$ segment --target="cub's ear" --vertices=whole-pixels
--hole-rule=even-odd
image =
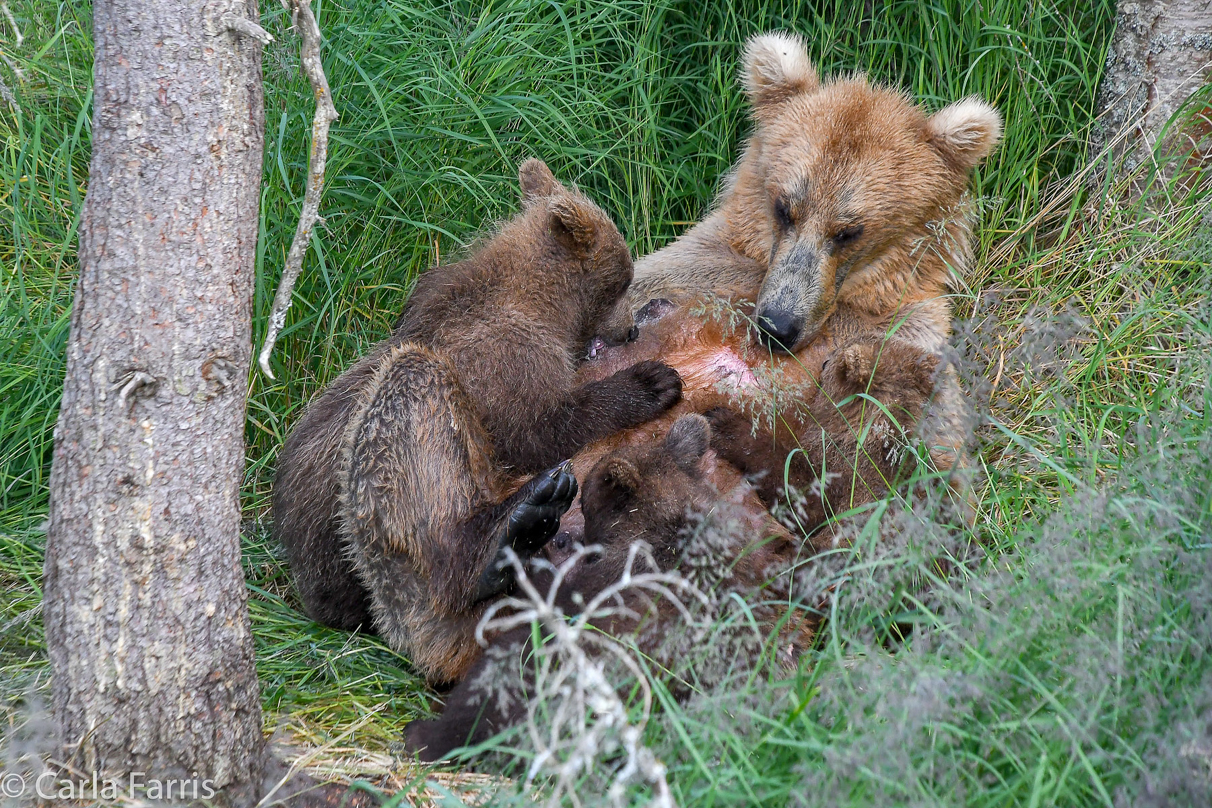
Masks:
[[[980,164],[991,152],[1000,140],[1002,129],[1001,115],[990,105],[977,97],[969,97],[946,107],[929,118],[926,125],[927,140],[951,163],[962,170],[969,170]]]
[[[633,493],[638,492],[642,484],[642,480],[639,471],[633,463],[624,458],[617,457],[606,460],[600,478],[604,485],[618,492]]]
[[[839,368],[841,379],[850,389],[862,392],[869,386],[876,368],[880,347],[878,343],[864,342],[859,342],[842,349],[841,356],[836,358],[840,363]]]
[[[540,198],[551,196],[560,186],[548,166],[541,160],[532,158],[523,162],[519,168],[519,180],[523,204],[528,204]]]
[[[755,116],[759,121],[771,115],[778,106],[795,95],[814,90],[819,86],[819,77],[809,58],[802,38],[795,34],[780,32],[772,32],[750,38],[746,45],[743,58],[742,82]]]
[[[575,256],[582,259],[589,256],[596,242],[601,215],[573,196],[563,196],[552,200],[549,210],[551,218],[550,227],[553,237],[567,248]]]
[[[678,419],[667,434],[665,440],[665,448],[679,468],[686,473],[693,476],[699,476],[699,463],[710,447],[711,429],[709,421],[703,415],[689,414]]]

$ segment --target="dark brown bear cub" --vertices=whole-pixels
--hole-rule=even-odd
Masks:
[[[624,296],[633,273],[626,245],[610,219],[582,194],[558,184],[544,163],[532,159],[519,168],[524,210],[464,261],[431,269],[420,280],[392,336],[344,374],[312,404],[282,448],[274,497],[274,531],[284,545],[307,611],[316,620],[338,628],[374,627],[434,682],[458,681],[480,652],[472,633],[487,600],[509,589],[513,578],[496,563],[504,545],[528,557],[549,539],[576,492],[576,481],[561,462],[587,443],[660,414],[680,398],[680,378],[664,363],[644,361],[597,383],[574,386],[577,362],[594,338],[616,343],[632,337],[634,325]]]
[[[585,546],[597,545],[601,552],[581,558],[565,576],[555,601],[569,615],[581,611],[582,605],[621,577],[633,541],[649,543],[654,561],[661,570],[677,569],[704,589],[739,591],[747,598],[766,585],[774,588],[754,604],[754,616],[771,627],[782,624],[780,646],[787,637],[791,660],[811,642],[819,616],[771,608],[771,602],[796,603],[796,598],[781,590],[789,583],[774,576],[813,547],[800,548],[765,509],[779,499],[786,483],[808,494],[800,517],[814,526],[846,508],[858,485],[882,494],[890,488],[910,460],[903,433],[916,423],[933,392],[938,359],[904,343],[862,339],[842,346],[827,357],[816,394],[776,435],[753,431],[749,417],[724,407],[677,419],[662,443],[624,446],[603,457],[586,477],[581,494]],[[458,747],[478,744],[526,718],[528,698],[536,697],[532,671],[523,661],[530,652],[531,628],[527,625],[498,637],[467,678],[446,697],[446,709],[438,719],[409,724],[406,745],[426,762],[441,759]],[[635,635],[640,649],[668,669],[678,664],[661,645],[681,616],[670,604],[646,599],[626,612],[593,623],[597,629],[614,636]],[[695,514],[712,509],[717,520],[730,521],[735,539],[704,550],[687,544]],[[723,498],[711,480],[734,476],[733,465],[751,477],[756,490],[741,488]],[[571,554],[552,544],[544,552],[557,565]],[[544,592],[551,575],[540,570],[531,576]],[[831,478],[829,469],[849,470],[844,479]],[[803,460],[824,457],[823,470]],[[816,540],[825,545],[831,536],[827,529]],[[785,475],[786,458],[796,448],[789,470]],[[756,493],[762,504],[746,501]]]
[[[659,571],[679,570],[702,590],[721,595],[726,590],[751,595],[794,560],[795,547],[789,536],[743,486],[722,496],[711,481],[715,462],[709,424],[702,415],[685,415],[674,424],[660,444],[620,448],[600,461],[587,476],[582,492],[586,543],[598,549],[570,563],[554,600],[566,615],[579,614],[588,602],[621,579],[632,545],[641,540],[650,547],[652,561]],[[531,650],[531,628],[528,624],[497,637],[465,680],[446,697],[446,707],[439,719],[413,722],[407,729],[407,746],[427,761],[442,759],[457,747],[478,743],[525,719],[529,699],[535,695],[534,673],[524,661]],[[590,620],[595,630],[617,637],[633,635],[641,651],[666,670],[681,670],[683,661],[671,641],[683,620],[681,611],[665,600],[626,591],[621,595],[627,608]],[[549,591],[553,578],[550,568],[537,568],[530,575],[540,592]],[[715,535],[709,540],[700,535],[709,531],[702,521],[710,511]],[[776,624],[778,617],[759,605],[754,614]],[[646,563],[636,561],[635,574],[650,571]],[[797,645],[810,640],[810,629]]]

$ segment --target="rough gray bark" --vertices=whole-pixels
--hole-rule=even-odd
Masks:
[[[257,21],[256,0],[181,3],[168,0],[98,0],[93,6],[95,42],[93,152],[80,228],[79,275],[71,321],[64,392],[55,438],[44,582],[44,621],[53,677],[53,711],[65,762],[79,771],[212,780],[214,789],[247,789],[262,770],[261,713],[239,543],[239,492],[244,466],[245,395],[251,355],[250,322],[263,143],[261,43],[223,23],[224,14]]]
[[[1095,144],[1100,148],[1110,144],[1114,154],[1125,160],[1125,168],[1132,171],[1151,159],[1167,122],[1212,75],[1212,0],[1119,0],[1115,33],[1111,44],[1100,94],[1100,120]],[[1200,151],[1199,139],[1207,134],[1206,121],[1166,136],[1161,151],[1165,154],[1185,155],[1194,148]]]

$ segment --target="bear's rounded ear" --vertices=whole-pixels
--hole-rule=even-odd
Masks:
[[[841,351],[839,371],[843,382],[853,388],[866,389],[871,382],[878,360],[880,349],[879,344],[868,342],[859,342],[846,347]]]
[[[638,492],[642,483],[639,471],[632,462],[624,458],[610,458],[602,472],[601,480],[604,484],[617,491],[632,493]]]
[[[742,84],[756,117],[760,121],[772,112],[774,108],[795,95],[814,90],[819,86],[819,76],[809,58],[802,38],[795,34],[780,32],[772,32],[750,38],[746,45],[743,58]]]
[[[523,162],[519,167],[519,180],[523,205],[538,199],[553,195],[560,185],[545,162],[536,158],[532,158]]]
[[[598,214],[573,196],[563,196],[552,200],[549,209],[551,220],[550,226],[553,237],[567,248],[575,256],[583,259],[591,253],[597,239],[599,220]]]
[[[665,447],[677,466],[687,474],[698,476],[699,463],[710,446],[711,433],[710,422],[701,414],[687,414],[678,419],[667,434],[665,440]]]
[[[928,140],[951,164],[965,171],[976,167],[989,155],[1000,140],[1002,129],[1001,116],[993,107],[977,97],[970,97],[947,106],[932,116],[926,122],[926,135]]]

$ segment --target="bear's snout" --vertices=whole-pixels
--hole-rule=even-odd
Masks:
[[[766,310],[758,313],[756,320],[758,328],[757,337],[761,343],[774,350],[790,353],[798,340],[803,328],[803,320],[790,312],[778,310]]]

